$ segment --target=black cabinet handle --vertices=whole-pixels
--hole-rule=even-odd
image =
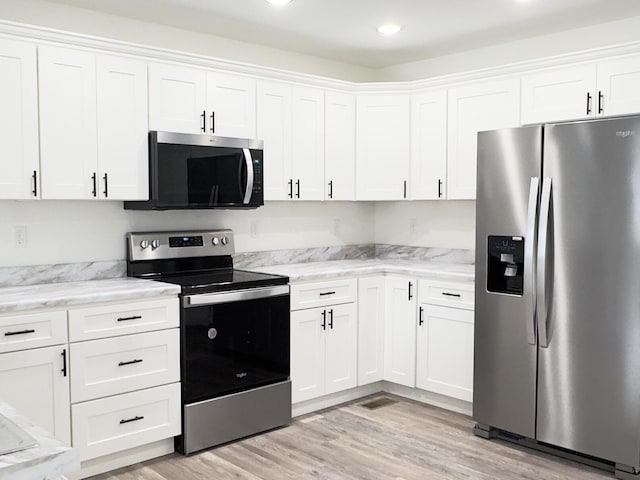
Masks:
[[[66,378],[67,374],[67,368],[66,349],[63,349],[61,355],[63,359],[63,366],[61,370],[61,371]]]
[[[105,198],[108,198],[108,175],[106,172],[103,177],[104,183],[104,192]]]
[[[413,284],[412,282],[408,282],[408,299],[409,301],[412,300],[413,296],[412,290],[413,286]]]
[[[457,294],[446,292],[442,292],[442,295],[445,296],[461,298],[461,294]]]
[[[323,310],[321,314],[322,321],[321,326],[323,330],[326,330],[326,310]]]
[[[92,178],[92,196],[95,197],[97,196],[97,176],[96,172],[94,172],[91,178]]]
[[[123,366],[135,364],[143,362],[143,359],[134,359],[134,360],[124,362],[120,362],[119,361],[118,366]]]
[[[213,135],[215,132],[215,112],[212,112],[210,117],[211,119],[211,126],[210,130]]]
[[[135,416],[135,417],[128,419],[124,419],[120,420],[119,424],[124,424],[137,421],[144,419],[144,416]]]
[[[586,113],[588,116],[591,112],[591,97],[592,99],[590,92],[587,92],[587,104]]]
[[[324,296],[333,295],[337,292],[333,291],[330,291],[326,292],[321,292],[320,291],[319,296]]]
[[[289,198],[293,198],[293,179],[290,179],[288,182],[289,191],[288,196]]]
[[[296,198],[300,199],[300,180],[299,178],[296,182]]]
[[[603,102],[604,96],[601,90],[598,93],[598,112],[599,114],[603,113]]]
[[[116,320],[119,322],[124,321],[128,321],[133,320],[142,319],[142,316],[138,315],[134,316],[126,317],[120,317]]]
[[[33,188],[32,192],[33,196],[37,196],[37,172],[38,171],[34,170],[32,175],[33,183]]]
[[[332,180],[328,182],[329,190],[328,196],[331,200],[333,197],[333,182]]]
[[[330,329],[333,329],[333,318],[334,312],[332,308],[329,312],[330,319],[329,324]]]
[[[441,198],[442,196],[442,182],[439,178],[438,183],[438,198]]]
[[[201,113],[202,120],[202,124],[201,129],[203,133],[206,133],[206,110],[203,110],[202,115]]]
[[[408,181],[404,180],[403,194],[403,198],[407,199],[407,182]]]
[[[419,309],[419,326],[421,326],[424,322],[423,318],[424,308],[421,306]]]
[[[10,336],[21,335],[26,334],[35,333],[35,330],[33,329],[24,329],[26,330],[17,331],[13,331],[5,332],[4,335],[6,336]]]

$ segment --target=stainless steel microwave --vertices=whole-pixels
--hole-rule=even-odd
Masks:
[[[155,131],[149,131],[149,201],[128,201],[124,203],[124,209],[151,210],[196,209],[242,209],[255,208],[264,204],[263,187],[263,142],[258,140],[231,138],[199,134],[185,134]]]

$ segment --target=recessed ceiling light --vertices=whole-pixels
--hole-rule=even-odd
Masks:
[[[378,27],[377,30],[380,33],[384,35],[392,35],[397,33],[401,30],[401,26],[396,24],[386,24]]]
[[[275,6],[282,6],[287,4],[291,2],[293,0],[265,0],[269,3]]]

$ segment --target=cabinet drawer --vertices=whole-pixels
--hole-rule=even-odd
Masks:
[[[132,303],[107,305],[69,310],[69,336],[71,342],[95,339],[170,328],[179,326],[179,302],[177,297],[165,299],[136,302]]]
[[[291,284],[291,310],[296,310],[344,303],[355,302],[357,298],[357,279],[346,279],[342,280],[335,280],[302,284]]]
[[[174,329],[71,344],[70,348],[71,358],[71,399],[73,403],[179,381],[180,377],[179,342],[179,329]]]
[[[78,404],[72,405],[72,427],[73,447],[78,453],[82,461],[125,450],[181,434],[180,382],[172,384]]]
[[[424,280],[419,280],[419,302],[421,303],[455,307],[458,308],[473,310],[474,306],[474,284],[472,283]]]
[[[52,311],[54,312],[33,313],[20,315],[0,317],[0,353],[62,344],[67,342],[67,311]]]

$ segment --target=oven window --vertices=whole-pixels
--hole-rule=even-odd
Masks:
[[[290,331],[289,295],[195,307],[183,309],[182,330],[182,372],[183,402],[192,403],[285,380],[289,377]]]

